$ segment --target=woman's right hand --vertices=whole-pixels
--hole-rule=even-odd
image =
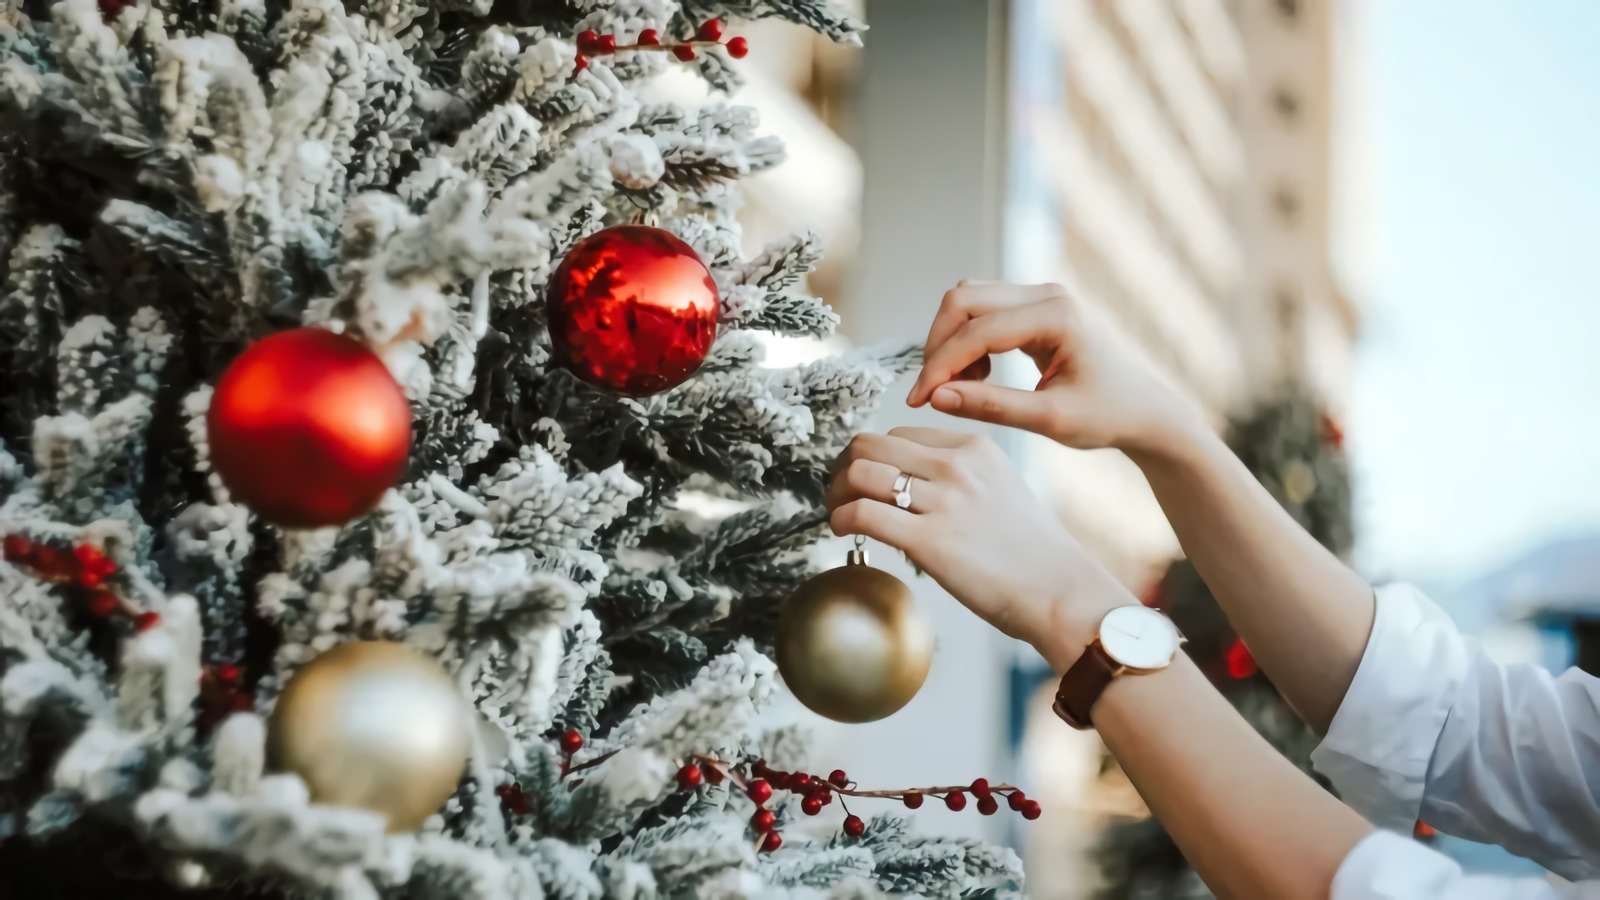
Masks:
[[[1202,412],[1161,375],[1147,359],[1093,309],[1056,284],[1032,285],[964,282],[945,294],[926,341],[923,368],[907,400],[913,407],[928,403],[946,414],[1025,429],[1079,449],[1114,447],[1135,456],[1160,455],[1209,430]],[[983,357],[1019,348],[1037,364],[1042,377],[1033,391],[958,379],[956,375]]]

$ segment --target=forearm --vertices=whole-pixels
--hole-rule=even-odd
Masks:
[[[1373,830],[1360,816],[1335,799],[1278,754],[1240,717],[1182,653],[1170,668],[1157,674],[1116,678],[1093,709],[1094,721],[1098,731],[1149,807],[1209,887],[1221,897],[1327,898],[1335,873],[1352,848]]]
[[[1340,704],[1360,662],[1372,624],[1374,603],[1371,587],[1295,522],[1218,438],[1196,428],[1187,438],[1169,441],[1162,452],[1135,455],[1185,551],[1264,671],[1298,712],[1319,732],[1326,730]]]

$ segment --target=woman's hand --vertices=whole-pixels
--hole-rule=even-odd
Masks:
[[[1088,644],[1106,610],[1135,601],[1113,577],[1092,561],[1055,516],[1037,501],[1001,449],[985,438],[934,429],[901,427],[884,435],[860,433],[841,456],[826,501],[835,534],[864,535],[900,549],[962,603],[1006,634],[1033,644],[1052,665],[1063,670]],[[911,476],[908,508],[896,506],[896,482],[902,474]]]
[[[1025,429],[1077,448],[1115,447],[1132,455],[1160,453],[1208,430],[1201,412],[1162,377],[1159,371],[1093,310],[1056,284],[963,283],[945,295],[926,340],[924,366],[907,400],[914,407],[930,402],[934,408],[949,414]],[[1033,392],[981,382],[957,380],[957,375],[981,358],[1019,348],[1035,362],[1042,376]]]

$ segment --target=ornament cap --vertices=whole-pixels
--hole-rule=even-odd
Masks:
[[[856,566],[858,565],[863,566],[868,565],[868,556],[865,546],[865,538],[858,534],[855,539],[855,546],[847,553],[847,565]]]

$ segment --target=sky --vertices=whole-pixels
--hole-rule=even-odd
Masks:
[[[1341,48],[1347,102],[1339,157],[1347,202],[1340,215],[1338,255],[1351,290],[1366,309],[1347,430],[1355,470],[1361,564],[1370,574],[1460,584],[1548,540],[1600,530],[1600,52],[1600,1],[1576,0],[1352,0],[1351,40]]]

